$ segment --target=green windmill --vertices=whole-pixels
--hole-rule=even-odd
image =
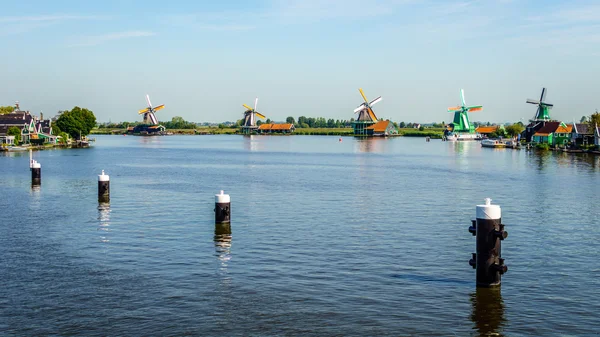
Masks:
[[[543,87],[541,95],[540,100],[527,99],[527,103],[539,105],[537,109],[536,114],[532,120],[530,120],[531,122],[550,121],[551,119],[549,114],[549,110],[553,107],[553,104],[548,103],[544,102],[547,90],[547,89]]]
[[[448,108],[448,112],[454,112],[454,117],[451,126],[453,133],[475,133],[475,129],[474,125],[469,122],[469,118],[468,113],[482,111],[482,105],[472,106],[467,106],[465,102],[464,94],[464,90],[462,88],[460,91],[461,101],[462,105]]]

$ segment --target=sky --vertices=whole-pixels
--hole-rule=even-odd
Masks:
[[[426,123],[448,121],[453,117],[445,110],[460,103],[460,88],[464,89],[467,105],[483,105],[484,110],[470,117],[474,121],[511,122],[532,119],[537,107],[525,103],[527,98],[539,99],[543,87],[547,88],[546,101],[555,104],[550,116],[567,121],[578,120],[600,108],[600,1],[512,0],[371,0],[155,1],[113,0],[95,1],[7,1],[0,3],[0,42],[3,46],[0,71],[0,105],[13,105],[18,99],[22,109],[52,117],[57,111],[79,106],[92,110],[100,122],[141,120],[138,110],[145,108],[145,95],[149,94],[154,105],[167,105],[156,114],[161,122],[179,116],[194,122],[234,121],[243,117],[243,102],[252,106],[255,96],[259,98],[258,111],[275,121],[301,116],[348,119],[355,117],[353,110],[363,101],[357,89],[362,87],[368,98],[384,97],[373,109],[378,117],[398,121]]]

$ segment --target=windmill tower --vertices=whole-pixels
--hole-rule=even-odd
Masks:
[[[473,124],[469,120],[468,112],[477,112],[483,109],[481,105],[471,106],[467,106],[465,100],[464,95],[464,91],[462,88],[460,91],[461,105],[459,106],[451,107],[446,110],[449,112],[453,112],[454,114],[453,122],[450,125],[451,129],[450,131],[454,133],[468,133],[475,134],[475,128]]]
[[[258,97],[255,100],[254,108],[251,107],[245,104],[241,105],[247,110],[244,113],[244,120],[242,126],[241,125],[242,134],[250,134],[254,132],[258,127],[256,124],[257,120],[256,117],[263,119],[267,118],[257,111],[257,107]]]
[[[536,113],[533,118],[530,122],[526,129],[526,141],[530,142],[534,134],[548,122],[551,121],[549,111],[554,105],[546,102],[545,102],[547,90],[546,88],[542,88],[542,92],[539,100],[529,99],[526,100],[526,103],[533,104],[537,105]]]
[[[376,115],[371,107],[376,104],[382,100],[382,95],[369,102],[361,87],[359,91],[364,101],[355,110],[354,108],[354,113],[358,113],[357,119],[352,123],[354,131],[354,135],[366,135],[367,133],[366,128],[378,122]]]
[[[146,99],[148,106],[147,108],[138,111],[139,114],[143,114],[143,123],[147,125],[158,125],[158,121],[155,115],[155,112],[164,108],[165,106],[164,104],[154,107],[153,108],[150,100],[149,95],[146,95]]]

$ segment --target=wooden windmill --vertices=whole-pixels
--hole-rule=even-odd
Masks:
[[[481,105],[471,106],[467,106],[465,100],[464,95],[464,91],[462,88],[460,91],[461,105],[453,107],[448,108],[447,112],[453,112],[454,114],[453,122],[451,124],[452,132],[459,133],[475,133],[475,128],[473,124],[469,120],[468,112],[475,112],[482,111],[483,107]]]
[[[254,108],[251,107],[245,104],[241,105],[247,110],[244,113],[244,120],[242,126],[242,134],[249,134],[256,130],[258,126],[256,125],[257,117],[263,119],[267,118],[265,116],[257,111],[257,107],[258,97],[255,100]]]
[[[146,99],[148,106],[147,108],[140,110],[139,109],[139,114],[143,114],[143,122],[144,124],[153,125],[158,125],[158,121],[156,117],[155,112],[164,108],[165,104],[154,107],[153,108],[150,100],[149,95],[146,95]]]
[[[526,103],[538,105],[534,118],[530,121],[532,122],[547,121],[551,120],[549,113],[549,111],[554,105],[546,102],[545,101],[545,97],[547,92],[547,88],[543,88],[541,95],[539,100],[527,99]]]
[[[526,103],[533,104],[537,105],[536,113],[529,123],[526,128],[525,134],[525,138],[526,142],[531,142],[534,134],[546,124],[546,122],[552,121],[550,117],[549,111],[554,105],[546,102],[545,101],[547,92],[547,88],[542,88],[542,92],[539,100],[529,99],[526,100]]]
[[[382,100],[382,96],[380,96],[371,101],[369,101],[361,88],[358,89],[364,101],[355,109],[354,108],[354,113],[358,113],[357,119],[353,122],[354,132],[355,135],[366,135],[366,128],[378,122],[376,115],[371,107],[376,104]]]

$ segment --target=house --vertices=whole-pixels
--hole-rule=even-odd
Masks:
[[[261,124],[257,129],[259,133],[263,134],[280,133],[284,134],[287,133],[291,133],[295,131],[295,127],[294,124],[289,123],[277,124],[270,123],[268,124]]]
[[[600,127],[596,126],[595,129],[594,137],[595,139],[595,145],[598,150],[600,150]]]
[[[571,134],[572,138],[571,141],[574,145],[579,146],[586,146],[594,142],[594,129],[587,124],[581,123],[574,123]]]
[[[573,126],[572,124],[567,125],[563,123],[560,123],[558,127],[554,132],[553,139],[553,144],[551,145],[558,146],[565,146],[569,144],[571,142],[572,136],[571,134]]]
[[[476,133],[482,134],[481,135],[489,138],[491,134],[496,133],[501,130],[505,130],[503,125],[494,125],[490,126],[479,126],[475,129]]]
[[[537,143],[544,144],[553,145],[554,132],[556,131],[561,123],[559,122],[547,122],[534,133],[532,138],[532,142]]]
[[[30,139],[32,134],[37,134],[37,130],[35,124],[35,118],[27,111],[16,110],[11,113],[0,115],[0,136],[7,136],[8,130],[12,127],[17,127],[21,132],[21,141],[26,144],[30,143]]]
[[[370,136],[382,136],[397,135],[398,131],[397,129],[390,120],[383,120],[385,121],[380,121],[366,128],[366,134]]]
[[[50,119],[46,120],[43,119],[43,114],[40,114],[40,118],[33,115],[28,111],[21,111],[17,102],[14,112],[6,114],[0,115],[0,138],[6,139],[8,131],[11,127],[17,127],[21,132],[21,142],[25,144],[34,143],[32,144],[56,143],[57,137],[52,135],[52,129],[51,125],[52,121]]]
[[[419,129],[422,125],[419,123],[414,123],[413,126],[414,129]]]

